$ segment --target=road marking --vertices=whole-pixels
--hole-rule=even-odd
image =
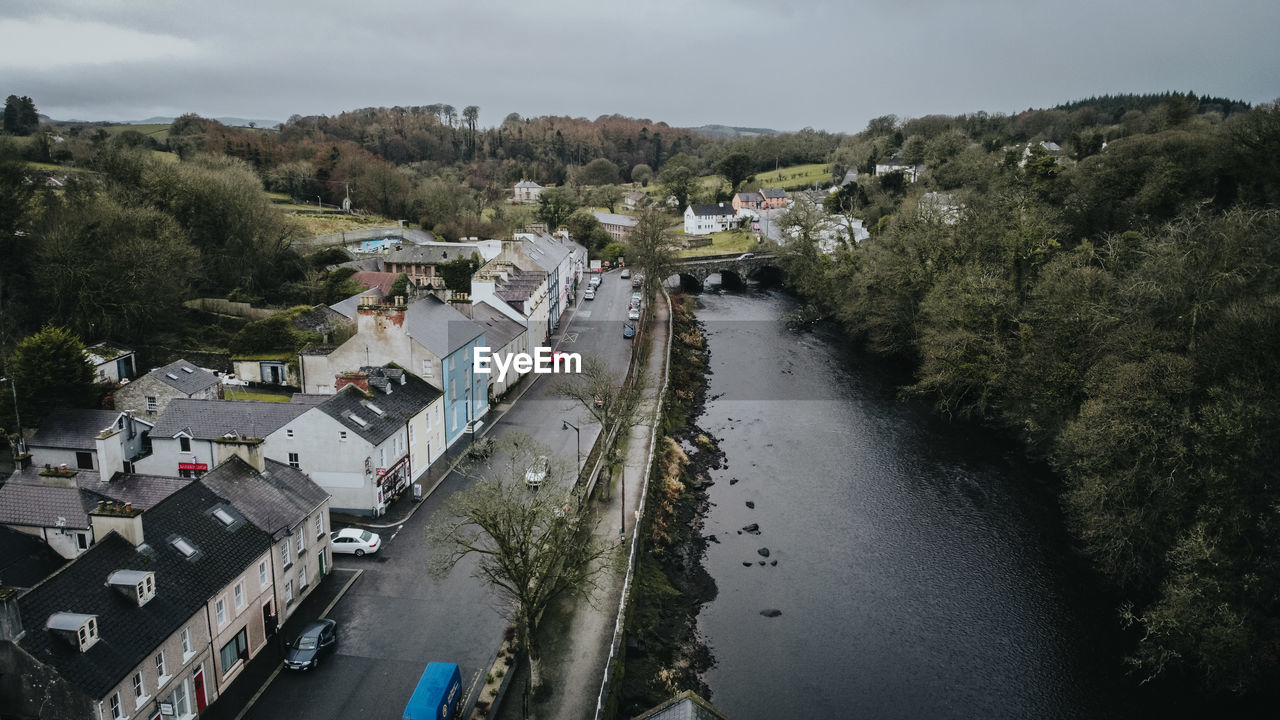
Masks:
[[[563,342],[573,343],[578,340],[579,333],[576,332],[572,333],[565,333],[563,336]]]

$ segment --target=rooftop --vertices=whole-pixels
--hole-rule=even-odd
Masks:
[[[189,396],[219,383],[217,376],[187,361],[180,359],[168,365],[150,370],[151,375]]]
[[[214,440],[230,434],[245,438],[265,438],[308,410],[310,406],[305,404],[261,401],[231,401],[178,398],[170,402],[158,419],[150,435],[154,438],[170,438],[184,432],[196,439]]]

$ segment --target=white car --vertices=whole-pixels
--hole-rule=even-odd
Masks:
[[[628,319],[634,321],[638,321],[640,318],[640,309],[637,307],[632,307],[628,313]]]
[[[590,288],[595,288],[601,285],[602,281],[602,277],[600,275],[596,275],[591,277],[589,284]]]
[[[631,277],[630,268],[623,268],[620,274],[620,278],[627,279]]]
[[[378,534],[358,528],[347,528],[339,531],[331,532],[330,537],[332,552],[336,554],[352,554],[359,557],[369,553],[376,553],[381,545],[381,540]]]
[[[533,463],[528,469],[525,476],[527,487],[538,489],[545,480],[548,474],[549,460],[548,456],[538,456]]]
[[[590,287],[584,291],[584,300],[594,300],[596,295],[595,289],[594,287]]]

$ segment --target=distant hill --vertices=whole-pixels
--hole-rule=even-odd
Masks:
[[[224,125],[230,126],[245,127],[252,123],[259,128],[273,128],[282,122],[277,120],[263,119],[250,119],[235,117],[217,117],[212,119],[216,120]],[[176,118],[156,116],[151,118],[135,121],[125,121],[121,124],[149,125],[156,124],[172,124]]]
[[[703,135],[714,138],[729,138],[779,135],[780,132],[772,129],[735,127],[720,125],[705,125],[688,129]]]

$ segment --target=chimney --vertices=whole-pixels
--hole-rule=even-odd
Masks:
[[[369,393],[369,379],[367,373],[361,372],[344,372],[336,376],[335,381],[335,394],[340,392],[348,385],[354,385],[365,393]]]
[[[22,623],[18,603],[20,594],[19,590],[12,588],[0,588],[0,642],[7,641],[16,642],[21,639],[25,632]]]
[[[101,502],[99,506],[89,512],[90,522],[95,538],[101,538],[113,530],[137,547],[144,542],[142,511],[131,506],[117,503]]]
[[[95,437],[95,446],[100,476],[102,480],[107,480],[117,473],[122,473],[124,469],[124,452],[121,435],[123,431],[113,425],[104,430]]]
[[[225,436],[215,440],[213,444],[214,460],[215,467],[235,456],[239,457],[260,473],[265,470],[265,459],[262,448],[263,440],[256,438],[246,438],[235,436]]]

